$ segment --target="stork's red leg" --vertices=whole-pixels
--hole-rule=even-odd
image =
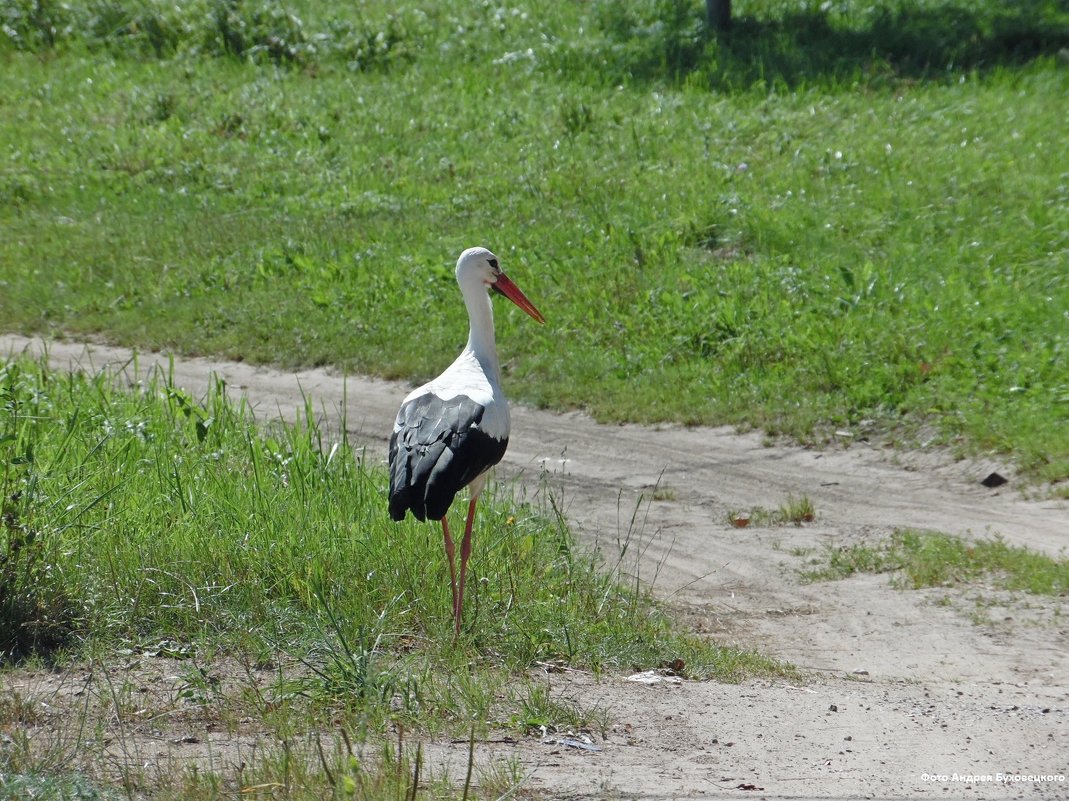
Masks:
[[[456,609],[456,636],[460,632],[467,564],[471,550],[471,544],[472,530],[477,498],[473,497],[470,501],[461,551],[460,571],[458,587],[458,593]]]
[[[449,567],[452,595],[452,609],[457,631],[459,630],[458,592],[457,587],[455,561],[455,550],[454,543],[449,532],[447,521],[444,516],[440,521],[442,526],[444,538],[444,545]]]

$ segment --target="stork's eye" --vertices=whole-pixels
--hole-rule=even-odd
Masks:
[[[492,268],[492,269],[496,271],[500,269],[499,262],[497,258],[489,258],[488,262]]]

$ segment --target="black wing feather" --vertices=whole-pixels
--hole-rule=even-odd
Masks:
[[[391,438],[389,450],[390,470],[389,512],[393,520],[402,520],[409,509],[418,520],[437,520],[444,517],[456,494],[478,476],[500,461],[509,442],[491,437],[478,428],[486,408],[464,395],[444,400],[429,392],[403,404],[398,414],[398,426]]]

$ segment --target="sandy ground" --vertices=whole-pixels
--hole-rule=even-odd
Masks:
[[[941,453],[904,453],[860,443],[820,451],[767,444],[759,434],[738,434],[728,429],[599,425],[580,413],[560,415],[514,406],[512,441],[498,476],[532,492],[544,475],[582,540],[610,551],[630,537],[634,570],[696,630],[791,661],[808,673],[804,685],[757,681],[736,685],[693,682],[641,684],[615,677],[596,681],[581,672],[548,674],[555,694],[610,710],[614,725],[595,751],[540,743],[537,738],[481,744],[476,755],[482,773],[507,761],[522,766],[526,786],[551,798],[1069,798],[1069,627],[1062,598],[1037,599],[982,587],[905,591],[890,587],[887,576],[862,576],[839,582],[806,584],[797,577],[807,555],[824,547],[878,539],[903,526],[932,529],[968,537],[1002,535],[1008,542],[1063,556],[1069,543],[1069,503],[1027,499],[1016,488],[1012,466],[996,461],[956,461]],[[213,372],[244,393],[266,419],[301,408],[306,394],[325,415],[339,421],[343,397],[349,433],[373,453],[382,453],[404,385],[316,370],[292,374],[242,364],[175,359],[176,382],[199,394]],[[817,520],[802,526],[732,527],[729,511],[777,507],[791,495],[812,500]],[[56,342],[47,347],[54,366],[93,369],[122,366],[133,380],[132,354],[121,349]],[[432,769],[463,778],[468,743],[428,743]],[[0,353],[41,352],[40,341],[0,335]],[[1012,479],[1002,490],[987,490],[978,482],[994,469]],[[143,353],[137,361],[142,371],[167,358]],[[168,740],[168,759],[181,758],[181,747]]]

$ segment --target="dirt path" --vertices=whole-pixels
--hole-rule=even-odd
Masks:
[[[597,754],[528,742],[487,745],[478,756],[482,763],[513,757],[523,764],[530,785],[555,798],[1069,798],[1069,780],[1029,780],[1027,776],[1069,775],[1069,629],[1062,599],[1035,600],[985,589],[905,591],[892,589],[884,576],[863,576],[834,583],[804,584],[796,576],[808,552],[888,534],[898,527],[922,527],[965,536],[1001,535],[1008,541],[1059,556],[1069,547],[1069,503],[1024,500],[1011,484],[996,492],[978,484],[991,469],[1013,477],[1005,464],[953,461],[939,455],[907,454],[865,446],[823,451],[765,445],[758,434],[739,435],[729,430],[599,425],[580,414],[559,415],[515,407],[511,446],[499,473],[532,488],[544,472],[583,540],[608,550],[630,535],[635,570],[702,632],[792,661],[817,677],[803,688],[757,681],[738,686],[691,682],[647,686],[615,679],[596,682],[581,674],[551,675],[556,693],[611,709],[615,725]],[[326,415],[338,415],[344,397],[350,434],[382,453],[404,385],[313,370],[294,375],[241,364],[175,359],[175,381],[197,394],[213,372],[244,393],[265,418],[298,409],[307,394]],[[818,519],[804,526],[733,528],[728,511],[778,507],[791,494],[812,499]],[[55,366],[133,366],[128,350],[52,342],[49,354]],[[429,752],[439,764],[462,776],[467,744],[437,744]],[[3,335],[0,353],[41,350],[39,341]],[[137,360],[141,370],[168,359],[145,353]],[[640,525],[628,532],[634,510]]]

